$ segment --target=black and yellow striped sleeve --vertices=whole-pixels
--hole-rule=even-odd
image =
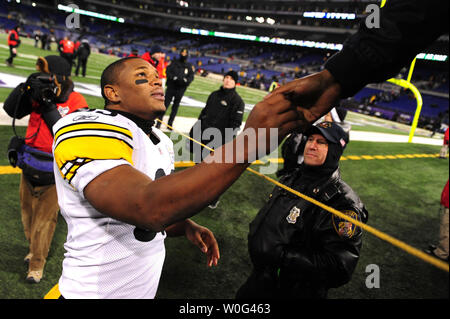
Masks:
[[[82,166],[94,160],[113,160],[122,159],[132,164],[133,142],[133,136],[130,130],[123,127],[111,124],[95,122],[82,122],[67,125],[60,128],[55,132],[54,141],[54,158],[57,166],[62,177],[70,182],[76,174],[78,169]]]

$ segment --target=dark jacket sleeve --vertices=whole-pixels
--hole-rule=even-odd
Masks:
[[[204,108],[202,110],[200,114],[198,119],[202,121],[204,121],[206,120],[208,108],[212,107],[211,106],[211,104],[214,99],[214,97],[217,93],[217,91],[214,91],[209,95],[206,103]]]
[[[189,70],[188,75],[186,79],[187,79],[187,83],[186,84],[187,86],[191,84],[191,83],[194,79],[194,68],[192,64],[188,63],[187,66]]]
[[[320,224],[316,227],[314,238],[319,241],[317,244],[319,248],[314,250],[301,246],[290,245],[284,248],[281,267],[289,270],[298,272],[304,277],[310,277],[323,278],[326,282],[328,287],[337,287],[349,282],[359,259],[359,256],[362,240],[361,241],[362,232],[360,228],[356,227],[355,232],[350,238],[339,235],[336,228],[336,222],[331,214],[325,211],[320,211],[324,216]],[[356,209],[352,208],[352,211],[358,212]]]
[[[245,104],[241,97],[236,92],[233,103],[234,103],[233,108],[233,112],[230,121],[230,126],[234,129],[238,128],[240,127],[242,123],[245,105]]]
[[[21,83],[11,92],[5,101],[3,107],[5,111],[9,116],[13,118],[20,119],[25,116],[30,114],[32,110],[32,104],[30,95],[24,90],[24,83]]]
[[[358,32],[347,39],[344,44],[342,50],[334,55],[326,62],[325,67],[336,79],[342,86],[342,98],[352,96],[369,83],[381,82],[398,74],[402,67],[407,66],[417,54],[424,50],[441,35],[449,31],[448,20],[449,1],[433,0],[426,1],[416,0],[389,0],[380,11],[380,28],[367,28],[363,17]]]
[[[175,61],[171,63],[170,63],[166,70],[167,79],[168,81],[172,81],[175,76],[177,76],[176,71],[177,66]]]

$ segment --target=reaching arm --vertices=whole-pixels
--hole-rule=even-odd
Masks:
[[[255,106],[248,118],[243,133],[232,141],[224,145],[209,156],[201,163],[193,167],[158,179],[154,181],[130,165],[121,165],[107,171],[94,178],[84,189],[84,194],[87,200],[99,211],[116,219],[147,229],[160,232],[170,225],[192,216],[206,206],[226,190],[242,173],[249,166],[249,159],[256,159],[257,155],[269,153],[276,145],[270,144],[269,128],[278,128],[278,135],[279,141],[300,124],[297,112],[290,107],[290,102],[278,95],[265,100]],[[253,130],[257,133],[256,139],[252,141],[245,133]],[[235,156],[229,156],[232,149]],[[246,145],[242,149],[236,145]]]
[[[202,163],[192,168],[181,171],[158,179],[154,181],[144,174],[129,165],[122,165],[105,172],[97,177],[86,186],[84,193],[87,200],[99,211],[116,219],[147,229],[160,232],[170,225],[194,215],[198,211],[205,207],[216,197],[227,189],[240,175],[246,168],[248,164],[236,164]]]
[[[295,80],[274,90],[269,96],[276,94],[285,94],[303,115],[304,120],[303,124],[304,128],[331,110],[339,99],[351,96],[370,83],[383,81],[398,73],[401,68],[411,62],[415,55],[432,43],[439,35],[448,32],[448,1],[431,0],[426,2],[418,0],[390,0],[380,12],[380,28],[368,29],[363,21],[358,32],[347,39],[344,44],[343,49],[326,61],[325,70],[300,79]]]
[[[379,13],[380,23],[379,28],[367,28],[364,18],[357,33],[349,37],[345,42],[342,50],[333,56],[324,65],[342,86],[342,98],[352,96],[369,83],[380,82],[396,75],[402,67],[407,66],[421,50],[425,49],[442,34],[449,32],[448,17],[449,2],[436,0],[425,1],[415,0],[389,0]]]

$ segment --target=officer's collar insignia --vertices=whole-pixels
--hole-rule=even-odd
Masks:
[[[336,231],[340,237],[349,239],[353,237],[355,235],[357,227],[356,225],[349,221],[341,218],[333,214],[332,218],[333,220],[333,225]],[[351,218],[360,221],[360,216],[356,212],[348,210],[345,210],[341,212],[343,213]]]
[[[300,215],[301,210],[295,206],[290,210],[288,217],[287,215],[286,220],[291,224],[295,224],[297,220],[297,219]]]

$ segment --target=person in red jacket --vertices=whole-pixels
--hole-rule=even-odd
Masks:
[[[9,32],[7,40],[10,51],[10,55],[8,59],[6,59],[6,65],[9,66],[13,66],[13,60],[17,55],[17,47],[20,45],[21,41],[19,35],[20,29],[21,31],[20,26],[17,26]]]
[[[157,69],[159,78],[162,80],[162,86],[165,90],[166,77],[167,79],[166,71],[168,64],[168,63],[165,59],[165,54],[162,49],[159,45],[153,45],[155,46],[151,47],[150,51],[145,52],[141,57],[143,59],[147,61],[153,66]]]
[[[449,250],[449,180],[448,180],[441,194],[441,198],[440,203],[441,207],[441,211],[444,211],[441,221],[439,235],[439,242],[437,246],[432,244],[424,251],[437,258],[448,262]]]
[[[446,158],[448,154],[449,148],[449,129],[448,127],[444,135],[443,144],[441,148],[439,158]]]
[[[87,102],[80,93],[73,91],[74,85],[69,75],[71,67],[66,60],[59,56],[38,57],[36,68],[38,72],[30,75],[25,83],[21,83],[10,94],[4,103],[4,109],[8,115],[19,119],[29,114],[30,116],[25,138],[25,149],[39,154],[49,159],[50,169],[45,172],[41,170],[33,171],[27,167],[22,166],[22,172],[20,188],[21,213],[25,236],[29,243],[29,251],[24,260],[28,265],[27,282],[32,283],[40,282],[57,222],[59,208],[53,171],[53,163],[52,148],[53,138],[52,127],[59,119],[69,113],[82,108],[87,108]]]
[[[58,49],[60,53],[60,56],[67,60],[71,67],[72,69],[73,61],[73,60],[75,56],[75,43],[72,41],[66,36],[59,42]]]

